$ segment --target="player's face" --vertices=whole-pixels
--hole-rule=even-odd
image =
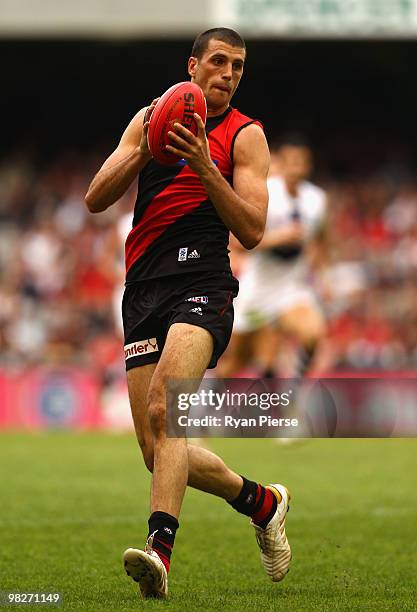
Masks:
[[[312,169],[312,157],[310,149],[307,147],[286,145],[281,148],[278,156],[280,172],[288,182],[295,184],[308,177]]]
[[[245,58],[245,49],[238,47],[234,47],[224,42],[214,39],[210,39],[206,50],[200,59],[193,57],[189,58],[188,71],[193,81],[201,87],[205,95],[208,109],[208,115],[217,115],[222,113],[229,105],[231,99],[238,86],[242,75]]]

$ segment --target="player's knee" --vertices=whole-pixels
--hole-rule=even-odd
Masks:
[[[159,437],[165,431],[166,413],[166,407],[163,395],[159,390],[154,387],[149,388],[147,400],[149,421],[152,432],[155,437]]]
[[[157,438],[161,436],[165,430],[165,421],[166,415],[165,406],[159,402],[158,404],[154,404],[148,408],[148,412],[150,425],[153,435]]]

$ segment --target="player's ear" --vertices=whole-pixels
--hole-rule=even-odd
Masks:
[[[188,61],[188,73],[192,78],[195,76],[198,60],[196,57],[190,57]]]

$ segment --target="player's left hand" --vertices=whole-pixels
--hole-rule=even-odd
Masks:
[[[150,120],[151,116],[156,105],[160,98],[161,97],[155,98],[147,108],[143,119],[143,123],[141,139],[139,145],[139,150],[142,154],[147,155],[151,155],[149,150],[147,137],[149,128]]]
[[[167,151],[177,155],[186,160],[191,169],[200,174],[212,166],[213,163],[211,159],[208,141],[205,130],[205,126],[200,116],[194,112],[194,116],[198,129],[197,135],[195,135],[189,130],[179,123],[175,123],[172,131],[167,132],[172,144],[166,146]]]

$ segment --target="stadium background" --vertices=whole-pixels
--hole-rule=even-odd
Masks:
[[[125,230],[124,213],[130,208],[129,198],[104,215],[88,215],[82,199],[88,183],[135,111],[176,81],[186,79],[185,62],[196,32],[220,24],[238,28],[248,41],[248,63],[234,103],[239,109],[261,119],[270,139],[289,129],[305,130],[315,148],[315,180],[330,192],[330,238],[314,279],[330,321],[322,365],[332,372],[414,374],[417,363],[416,278],[417,258],[416,105],[417,2],[413,0],[211,0],[143,3],[132,0],[67,0],[56,3],[39,0],[0,0],[0,56],[2,60],[2,121],[0,145],[0,430],[1,544],[0,591],[62,591],[67,610],[137,610],[135,592],[121,570],[120,551],[144,541],[150,478],[140,462],[133,433],[113,434],[130,426],[119,329],[113,305],[123,281],[123,253],[119,233]],[[221,500],[187,490],[172,570],[171,597],[165,607],[174,610],[253,610],[286,608],[290,610],[416,610],[415,537],[417,490],[411,479],[415,471],[416,440],[337,440],[311,440],[287,448],[268,440],[210,440],[210,445],[230,466],[254,478],[288,483],[294,496],[287,528],[294,556],[291,572],[281,585],[270,584],[261,573],[256,545],[245,521],[230,513]],[[415,397],[408,398],[412,423],[416,423]]]
[[[417,83],[412,74],[417,59],[415,2],[393,1],[389,9],[369,0],[351,1],[349,10],[336,0],[329,2],[202,2],[191,9],[185,2],[173,7],[162,2],[151,8],[127,1],[120,4],[95,2],[58,8],[42,2],[17,6],[4,0],[0,5],[0,49],[2,61],[3,121],[0,148],[0,384],[3,390],[3,424],[17,424],[15,404],[27,406],[24,393],[35,394],[39,407],[55,425],[77,420],[85,385],[94,390],[92,404],[100,412],[100,402],[114,411],[120,397],[122,414],[128,419],[117,308],[111,305],[119,293],[123,278],[121,233],[127,230],[117,220],[130,208],[129,200],[100,216],[87,215],[83,200],[87,185],[135,112],[173,83],[187,78],[185,66],[195,32],[225,20],[241,29],[247,39],[248,57],[245,75],[233,103],[245,112],[262,120],[270,140],[289,130],[303,131],[314,145],[316,164],[314,179],[329,191],[329,238],[314,280],[329,319],[329,331],[323,351],[323,370],[410,370],[417,365],[417,244],[416,121]],[[26,421],[34,423],[37,415],[28,415]]]

